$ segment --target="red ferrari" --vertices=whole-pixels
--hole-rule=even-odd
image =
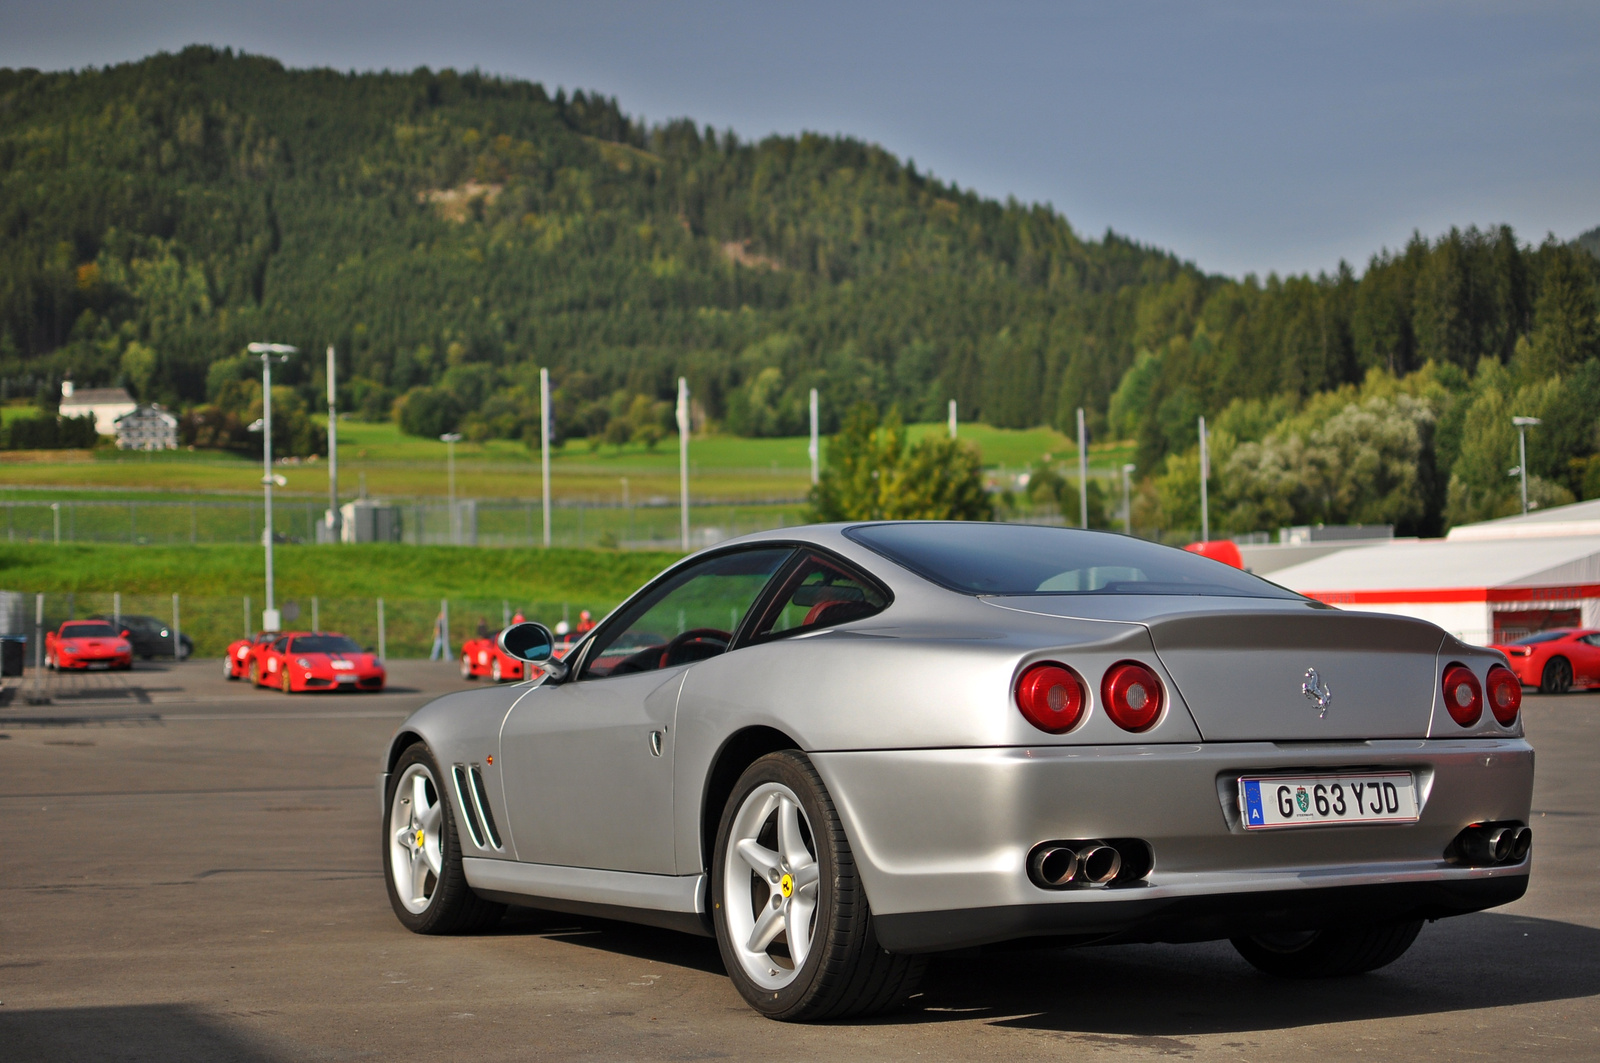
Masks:
[[[496,682],[520,680],[524,678],[524,662],[503,652],[498,646],[497,633],[468,640],[462,644],[460,660],[460,672],[463,679],[471,680],[486,677]]]
[[[470,680],[487,677],[496,682],[516,681],[534,676],[540,669],[530,665],[525,675],[525,663],[504,653],[498,645],[498,633],[467,640],[463,643],[460,660],[460,673],[463,679]],[[576,639],[570,635],[558,638],[554,655],[557,660],[563,658],[576,643]]]
[[[273,641],[279,637],[280,633],[275,631],[262,631],[249,638],[237,640],[230,644],[226,652],[223,663],[226,680],[237,680],[251,674],[250,668],[252,656],[260,647]]]
[[[76,669],[132,669],[132,647],[125,631],[120,631],[111,624],[102,620],[65,621],[57,631],[47,632],[45,638],[45,667],[53,670]]]
[[[386,681],[386,671],[375,655],[366,651],[354,641],[340,634],[319,632],[296,632],[283,635],[256,650],[251,665],[251,677],[256,684],[276,687],[286,693],[320,690],[357,690],[371,692],[382,691]]]
[[[1600,630],[1579,628],[1540,631],[1509,643],[1490,646],[1504,653],[1512,670],[1523,684],[1538,688],[1542,694],[1563,693],[1575,687],[1584,688],[1600,686]]]

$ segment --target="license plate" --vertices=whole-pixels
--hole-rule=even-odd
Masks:
[[[1408,772],[1290,776],[1247,776],[1238,778],[1240,811],[1247,830],[1369,823],[1408,823],[1418,821],[1419,814],[1414,777]]]
[[[350,674],[340,674],[335,677],[339,683],[352,683],[356,682],[357,677]]]
[[[86,664],[87,670],[104,670],[109,668],[109,662],[105,661],[93,661]]]

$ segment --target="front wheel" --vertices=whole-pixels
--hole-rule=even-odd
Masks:
[[[493,682],[498,683],[503,682],[503,674],[501,662],[497,656],[492,662],[491,667],[491,677]]]
[[[483,930],[498,920],[506,906],[479,898],[466,882],[454,816],[442,783],[443,775],[427,747],[419,742],[408,747],[401,755],[387,784],[387,808],[383,846],[388,894],[397,917],[411,931],[423,934],[450,934]]]
[[[1540,690],[1542,694],[1557,694],[1566,693],[1573,685],[1573,672],[1570,662],[1562,657],[1555,657],[1548,661],[1542,672]]]
[[[714,927],[724,963],[738,991],[755,1010],[775,1020],[805,1021],[867,1015],[899,1005],[914,992],[926,964],[922,957],[890,955],[877,941],[872,916],[840,819],[821,779],[809,760],[796,750],[762,756],[742,774],[725,808],[715,844],[711,882]]]
[[[1262,935],[1231,939],[1231,943],[1246,961],[1265,973],[1286,978],[1323,978],[1356,975],[1378,969],[1395,961],[1409,949],[1421,930],[1423,921],[1416,921],[1360,927],[1333,927],[1307,932]]]
[[[472,667],[472,663],[468,654],[463,653],[460,660],[460,675],[463,680],[471,680],[475,678]]]
[[[224,671],[224,678],[228,681],[236,681],[239,677],[236,673],[231,655],[228,655],[223,658],[222,664]]]
[[[286,664],[281,673],[280,686],[282,693],[287,694],[292,694],[293,692],[291,676]]]

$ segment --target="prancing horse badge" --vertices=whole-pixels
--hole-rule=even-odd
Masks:
[[[1308,668],[1304,674],[1301,690],[1305,697],[1315,703],[1319,709],[1319,719],[1325,717],[1333,696],[1331,690],[1314,668]]]

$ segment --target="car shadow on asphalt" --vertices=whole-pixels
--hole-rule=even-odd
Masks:
[[[1074,949],[984,950],[977,955],[936,958],[914,1008],[885,1022],[989,1019],[995,1026],[1139,1037],[1163,1037],[1256,1031],[1404,1016],[1420,1016],[1586,997],[1600,993],[1600,930],[1563,922],[1498,913],[1481,913],[1428,924],[1411,950],[1392,965],[1364,976],[1321,980],[1284,980],[1256,973],[1225,941],[1193,945],[1129,945]]]
[[[716,943],[713,939],[675,931],[586,916],[578,916],[530,908],[512,907],[490,933],[510,936],[533,935],[621,955],[723,975],[725,971]]]
[[[268,1050],[219,1018],[183,1004],[27,1009],[4,1008],[0,1013],[0,1053],[8,1063],[57,1063],[64,1060],[88,1060],[151,1061],[155,1063],[273,1063],[287,1057]]]
[[[1256,972],[1225,942],[1062,948],[1004,945],[933,957],[921,992],[904,1011],[842,1025],[918,1024],[951,1021],[985,1021],[998,1026],[1123,1037],[1174,1038],[1203,1034],[1238,1033],[1402,1016],[1422,1016],[1600,995],[1600,930],[1564,922],[1499,913],[1479,913],[1429,924],[1409,952],[1390,966],[1361,977],[1307,981],[1277,979]],[[492,934],[539,936],[599,950],[717,974],[726,973],[714,940],[602,919],[513,907]]]

